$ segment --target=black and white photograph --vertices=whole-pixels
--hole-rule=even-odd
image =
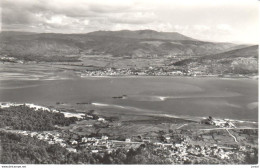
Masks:
[[[258,64],[260,27],[259,22],[259,0],[254,0],[1,0],[0,6],[0,168],[25,168],[42,166],[63,167],[74,167],[99,165],[106,166],[154,166],[159,167],[168,166],[209,167],[214,166],[259,168],[258,133]]]

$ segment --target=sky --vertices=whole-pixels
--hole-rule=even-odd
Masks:
[[[0,10],[1,14],[0,26],[2,31],[24,31],[44,33],[48,32],[59,33],[86,33],[101,30],[111,31],[124,30],[140,30],[149,29],[157,31],[172,32],[177,32],[196,39],[210,41],[225,42],[248,43],[258,43],[259,39],[259,1],[255,0],[1,0],[1,6]]]

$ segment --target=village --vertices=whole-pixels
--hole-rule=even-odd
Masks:
[[[241,74],[234,74],[230,72],[226,72],[222,71],[214,72],[208,71],[209,67],[205,65],[204,67],[204,65],[200,67],[189,68],[189,70],[183,69],[185,68],[173,67],[155,67],[149,66],[151,67],[135,68],[97,68],[92,70],[88,69],[79,72],[81,78],[92,76],[94,77],[99,76],[177,76],[198,77],[248,77],[253,76],[256,74],[251,75]]]
[[[247,143],[239,144],[235,136],[230,133],[228,129],[236,129],[235,125],[229,120],[216,119],[209,117],[202,120],[199,124],[205,125],[211,125],[211,132],[206,129],[201,129],[202,132],[198,133],[196,130],[192,132],[185,130],[178,129],[172,132],[172,133],[161,131],[154,136],[139,135],[137,139],[134,135],[126,138],[124,140],[114,139],[108,135],[101,135],[97,136],[89,135],[81,135],[75,132],[57,127],[57,129],[49,131],[33,131],[15,130],[8,127],[0,128],[1,131],[28,136],[44,141],[51,145],[55,145],[56,144],[64,148],[68,151],[74,153],[79,153],[83,151],[86,151],[90,153],[96,153],[103,155],[106,153],[111,153],[121,148],[128,150],[132,149],[136,149],[142,145],[153,145],[156,152],[174,160],[179,164],[189,163],[193,163],[194,158],[211,158],[226,160],[232,159],[236,155],[235,157],[245,158],[245,153],[250,153],[254,155],[253,146]],[[92,120],[101,123],[105,123],[109,122],[105,118],[96,116],[88,113],[83,116],[76,113],[70,113],[66,112],[66,117],[76,116],[81,121],[87,119],[86,121]],[[32,104],[24,104],[36,110],[41,109],[54,112],[58,112],[58,110]],[[248,133],[244,134],[243,130],[238,130],[242,133],[239,140],[240,142],[247,141]],[[12,106],[18,106],[18,104],[12,103],[1,103],[1,108],[6,108]],[[215,127],[217,132],[214,133]],[[240,138],[244,137],[244,139]]]
[[[166,67],[155,67],[149,66],[151,67],[146,67],[141,69],[135,68],[122,68],[124,69],[116,68],[99,68],[92,70],[86,70],[85,72],[81,72],[81,77],[94,76],[130,76],[128,75],[137,76],[216,76],[214,75],[206,74],[206,73],[199,70],[197,70],[191,71],[193,70],[186,71],[188,72],[178,69],[170,69]]]
[[[97,66],[91,65],[85,66],[82,64],[65,64],[71,66],[70,69],[74,71],[76,75],[83,78],[86,77],[93,77],[114,76],[176,76],[199,77],[229,77],[227,78],[234,77],[247,77],[256,76],[256,74],[248,75],[250,74],[237,74],[233,73],[235,70],[233,63],[230,71],[225,71],[220,67],[216,64],[209,65],[199,64],[199,66],[195,63],[191,63],[186,67],[170,65],[165,64],[160,66],[155,64],[150,66],[136,67],[136,66],[124,68],[120,67],[106,66]],[[0,60],[3,64],[18,64],[16,65],[23,64],[39,64],[35,61],[26,62],[13,57],[3,56]],[[217,66],[219,70],[213,71],[212,67]],[[253,60],[244,60],[242,59],[238,61],[242,62],[251,61]],[[57,68],[61,67],[57,63]]]
[[[235,145],[231,147],[226,147],[215,144],[209,145],[199,145],[193,144],[191,138],[182,136],[179,140],[179,142],[175,142],[174,139],[170,136],[165,135],[163,141],[159,142],[152,142],[149,137],[145,137],[141,142],[132,142],[130,137],[124,140],[126,141],[112,140],[108,136],[96,137],[83,137],[73,133],[67,133],[56,131],[49,131],[37,132],[13,130],[5,130],[1,129],[0,131],[5,131],[35,138],[48,142],[50,144],[57,144],[69,151],[75,153],[83,151],[87,151],[91,153],[98,153],[102,155],[106,153],[110,153],[120,148],[125,148],[123,149],[129,150],[130,148],[134,149],[138,148],[141,144],[151,144],[155,146],[154,150],[159,153],[162,151],[166,152],[166,157],[173,159],[179,164],[192,163],[194,157],[204,158],[213,158],[217,159],[228,160],[235,155],[238,155],[238,151],[243,152],[249,152],[253,153],[252,147],[247,146],[241,146]],[[241,158],[245,157],[243,153],[241,156],[236,156]]]

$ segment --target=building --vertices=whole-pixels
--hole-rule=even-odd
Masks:
[[[61,145],[59,146],[66,147],[66,144],[64,143],[58,143]]]
[[[55,137],[54,140],[55,142],[59,142],[59,143],[63,142],[63,139],[62,139]]]
[[[36,136],[37,134],[37,132],[31,132],[30,135],[32,137]]]
[[[166,136],[165,139],[168,143],[169,142],[171,138],[168,136]]]
[[[88,138],[84,137],[83,137],[81,141],[84,142],[88,142]]]
[[[53,141],[48,141],[48,144],[55,144],[55,142]]]
[[[129,138],[125,139],[125,142],[131,142],[131,140],[132,139]]]
[[[98,153],[100,151],[96,150],[91,150],[92,153]]]
[[[73,148],[66,148],[66,150],[68,150],[70,152],[77,152],[77,150]]]
[[[149,140],[151,139],[143,139],[143,142],[148,143],[152,142]]]
[[[184,145],[180,144],[175,144],[175,147],[182,147]]]
[[[104,140],[108,140],[108,137],[106,136],[102,136],[101,139]]]
[[[70,143],[73,145],[75,145],[79,143],[75,140],[71,140]]]
[[[38,139],[43,140],[45,138],[42,134],[38,134],[37,137]]]
[[[98,121],[104,122],[106,120],[103,118],[98,118]]]

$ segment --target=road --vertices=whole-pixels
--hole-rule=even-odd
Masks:
[[[0,140],[0,164],[2,161],[2,157],[1,159],[2,155],[2,147],[1,138]]]
[[[179,129],[189,124],[184,124],[182,125],[175,129]]]
[[[257,128],[209,128],[207,129],[198,129],[201,130],[217,130],[226,129],[230,130],[235,129],[259,129]]]

